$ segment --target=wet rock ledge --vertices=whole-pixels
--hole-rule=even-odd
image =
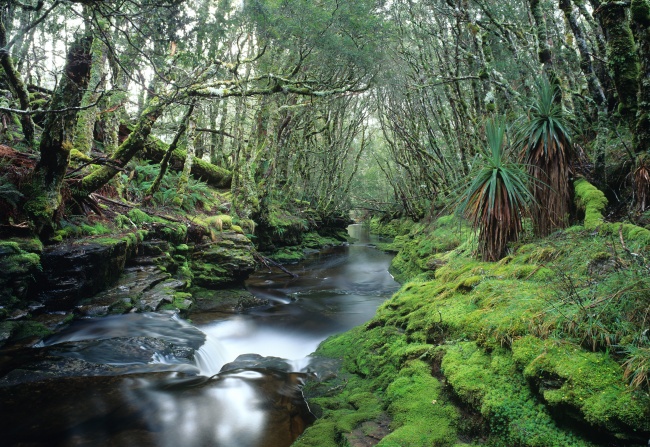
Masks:
[[[245,236],[235,231],[206,234],[179,223],[171,225],[153,226],[109,237],[87,237],[44,248],[38,240],[17,238],[0,241],[0,317],[0,347],[9,342],[39,338],[63,326],[76,317],[94,317],[131,312],[144,312],[160,310],[177,310],[187,313],[196,303],[194,296],[199,297],[201,308],[210,307],[211,311],[234,312],[243,308],[262,304],[243,289],[242,282],[256,267],[252,242]],[[219,294],[213,291],[234,286],[236,292],[226,292],[223,305],[216,304]]]

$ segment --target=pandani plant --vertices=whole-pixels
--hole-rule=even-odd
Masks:
[[[546,236],[556,229],[567,227],[571,200],[571,186],[569,182],[569,174],[572,155],[572,145],[570,136],[568,114],[563,110],[559,89],[545,78],[536,83],[537,96],[532,102],[528,116],[519,122],[515,146],[521,149],[521,159],[527,167],[527,172],[533,181],[529,182],[530,191],[535,200],[536,206],[531,209],[531,214],[534,233],[538,236]]]
[[[636,200],[638,209],[643,212],[650,208],[650,154],[641,154],[637,157],[636,164],[636,168],[633,174],[634,180],[634,184],[636,188]]]
[[[487,145],[480,154],[482,162],[474,179],[462,196],[457,212],[471,221],[475,230],[479,231],[479,251],[484,261],[497,261],[506,254],[507,244],[517,240],[522,229],[522,218],[532,200],[527,184],[528,177],[522,165],[508,161],[506,147],[506,126],[503,119],[489,119],[486,124],[486,135]]]

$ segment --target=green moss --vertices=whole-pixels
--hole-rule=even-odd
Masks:
[[[296,445],[336,445],[342,434],[350,432],[363,422],[375,420],[386,410],[393,419],[391,426],[392,432],[377,445],[384,446],[409,446],[452,445],[457,439],[455,428],[458,416],[456,410],[444,400],[441,384],[431,374],[430,366],[423,359],[429,356],[432,347],[425,345],[409,345],[404,334],[394,328],[377,327],[372,329],[358,328],[348,333],[328,339],[318,350],[318,356],[343,357],[344,377],[339,376],[330,383],[319,384],[321,388],[328,389],[342,381],[345,386],[335,387],[339,392],[309,399],[311,403],[316,404],[323,409],[323,416],[303,436]],[[323,437],[318,444],[318,437]]]
[[[650,3],[646,0],[631,0],[631,8],[632,20],[647,27],[650,26]]]
[[[636,48],[637,48],[627,15],[626,8],[622,2],[604,2],[599,15],[608,36],[607,43],[607,61],[616,89],[619,101],[619,112],[626,117],[634,119],[637,108],[637,81],[639,74],[639,60]]]
[[[43,338],[53,333],[47,327],[40,323],[32,321],[22,321],[16,323],[12,333],[12,340],[20,340],[28,338]]]
[[[623,376],[623,369],[608,354],[599,352],[586,352],[578,346],[553,340],[540,340],[530,335],[512,344],[513,355],[528,380],[536,384],[545,401],[552,407],[573,407],[588,424],[600,426],[623,437],[626,430],[638,429],[650,432],[650,397],[642,392],[629,390]]]
[[[446,401],[442,391],[442,386],[438,380],[431,376],[431,368],[429,364],[418,360],[406,362],[386,391],[386,399],[391,402],[388,409],[393,418],[392,433],[383,439],[379,445],[386,446],[451,446],[457,441],[456,425],[459,417],[458,411]]]
[[[151,223],[155,221],[154,217],[149,215],[137,208],[132,208],[127,214],[131,221],[136,224]]]
[[[490,354],[482,350],[474,342],[461,342],[444,348],[445,354],[442,364],[443,370],[450,384],[461,399],[469,405],[478,409],[490,422],[491,436],[495,445],[516,445],[542,447],[567,445],[576,446],[591,446],[589,442],[582,440],[576,435],[558,426],[544,405],[538,402],[527,386],[526,380],[520,374],[509,350],[497,349]]]
[[[161,306],[161,310],[180,310],[181,312],[189,310],[193,303],[193,297],[191,293],[183,292],[174,292],[172,303],[166,304]]]
[[[438,268],[447,262],[441,254],[461,247],[464,241],[473,240],[473,233],[453,216],[443,216],[429,226],[417,225],[411,225],[409,234],[396,237],[392,245],[393,250],[398,248],[399,252],[392,262],[390,271],[399,282],[403,282],[422,274],[424,278],[431,278]]]
[[[607,200],[602,192],[596,188],[584,179],[579,179],[574,182],[574,185],[577,205],[585,211],[584,225],[585,229],[594,229],[604,222],[603,214],[607,205]]]
[[[365,326],[327,340],[319,349],[320,355],[342,358],[345,373],[360,379],[349,393],[363,389],[383,401],[383,409],[393,418],[392,433],[378,445],[462,445],[454,434],[463,428],[449,408],[436,413],[417,398],[421,395],[438,402],[447,400],[431,373],[442,357],[442,370],[451,389],[462,401],[465,409],[481,415],[489,427],[488,444],[495,446],[591,446],[578,427],[594,427],[614,437],[636,440],[649,430],[650,397],[643,388],[632,389],[623,374],[622,357],[610,354],[613,345],[631,347],[644,328],[650,279],[642,266],[612,245],[621,229],[625,242],[642,256],[647,256],[645,233],[635,226],[600,222],[598,232],[575,226],[550,237],[514,247],[512,253],[498,263],[476,262],[467,239],[452,250],[429,254],[439,248],[428,233],[446,227],[437,223],[400,237],[402,261],[414,275],[391,299],[381,305],[373,319]],[[342,435],[350,430],[351,424],[339,425],[337,413],[350,408],[340,401],[335,405],[323,397],[321,403],[328,411],[314,426],[333,437],[322,445],[342,445]],[[606,203],[601,193],[589,185],[578,186],[586,207],[594,211],[593,217],[599,219]],[[426,262],[433,263],[433,271],[422,273]]]
[[[416,224],[415,222],[408,218],[393,219],[387,221],[377,217],[373,217],[370,221],[370,232],[377,235],[396,238],[395,237],[408,234]]]
[[[8,277],[20,275],[32,272],[40,268],[40,256],[37,254],[20,251],[19,253],[0,258],[0,267],[4,276]]]
[[[93,161],[92,157],[89,156],[83,153],[77,149],[72,149],[70,152],[70,157],[72,161],[84,162],[87,163]]]

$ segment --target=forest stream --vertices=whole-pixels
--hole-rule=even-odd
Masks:
[[[387,271],[392,257],[374,248],[373,241],[360,225],[351,225],[348,232],[358,240],[353,244],[325,249],[288,268],[298,276],[294,278],[280,271],[258,270],[247,280],[246,289],[270,303],[227,318],[210,314],[192,314],[192,325],[172,313],[131,314],[95,319],[78,320],[65,330],[46,339],[34,347],[15,352],[0,359],[0,415],[1,444],[39,446],[161,446],[276,447],[289,446],[315,418],[303,398],[301,388],[307,377],[325,374],[331,366],[310,357],[320,342],[332,334],[343,332],[370,319],[381,302],[397,290],[398,285]]]

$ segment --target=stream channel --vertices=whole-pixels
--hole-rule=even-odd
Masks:
[[[358,242],[320,251],[299,264],[288,266],[299,277],[293,278],[282,272],[257,271],[246,281],[246,288],[257,297],[268,300],[268,304],[226,318],[213,319],[211,315],[192,315],[193,325],[170,313],[130,314],[77,321],[63,331],[28,349],[15,352],[1,359],[8,374],[0,378],[0,445],[40,447],[46,446],[283,447],[290,445],[315,418],[303,398],[301,388],[307,378],[328,373],[328,362],[309,357],[321,341],[331,335],[345,331],[370,319],[380,304],[399,288],[388,272],[391,256],[374,248],[373,239],[358,225],[350,225],[349,232]]]

